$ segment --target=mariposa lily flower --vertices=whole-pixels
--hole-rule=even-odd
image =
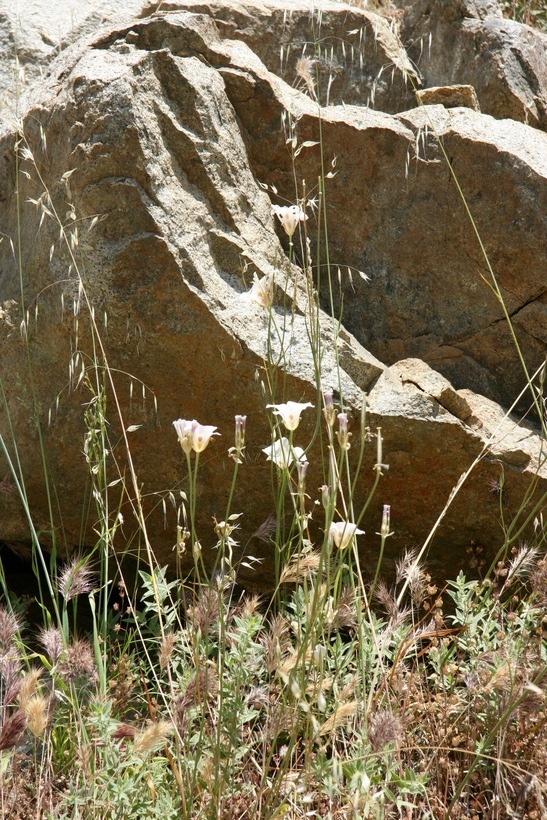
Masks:
[[[193,422],[189,420],[179,419],[172,422],[177,434],[179,442],[183,450],[188,455],[192,449],[192,426]]]
[[[297,205],[285,206],[274,205],[272,207],[274,213],[276,214],[280,221],[282,226],[289,237],[293,236],[299,223],[304,221],[308,218],[304,211]]]
[[[359,529],[356,524],[349,522],[342,521],[340,522],[332,523],[329,528],[329,541],[334,543],[338,549],[344,549],[348,547],[354,537],[360,534],[364,534],[364,531]]]
[[[217,430],[216,426],[204,425],[199,424],[196,422],[192,432],[192,447],[196,453],[200,453],[205,450],[208,445],[210,440],[213,435],[219,435],[221,434],[215,431]]]
[[[193,450],[197,453],[203,452],[208,445],[213,435],[220,435],[217,431],[216,426],[206,425],[199,424],[195,419],[191,421],[182,419],[179,419],[173,422],[179,441],[184,452],[188,454]]]
[[[269,408],[273,408],[275,413],[280,416],[287,430],[292,431],[298,427],[300,420],[300,416],[304,409],[315,406],[310,403],[300,403],[289,401],[287,403],[266,405]]]
[[[297,461],[305,461],[304,449],[296,446],[292,446],[287,438],[281,437],[272,444],[262,450],[266,455],[268,460],[275,462],[277,466],[281,469],[287,468]]]
[[[255,272],[253,275],[253,284],[251,289],[248,294],[250,301],[266,309],[270,308],[273,302],[274,294],[274,279],[273,274],[267,275],[259,279]]]

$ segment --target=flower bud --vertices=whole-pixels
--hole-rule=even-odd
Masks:
[[[296,464],[298,480],[298,495],[304,495],[305,491],[305,480],[307,471],[309,466],[309,461],[299,460]]]
[[[247,415],[235,415],[235,446],[239,455],[244,448],[245,444],[246,416]]]
[[[387,538],[390,534],[390,505],[383,505],[383,513],[382,517],[381,530],[380,534],[383,539]]]
[[[332,392],[330,391],[323,394],[323,398],[324,406],[323,412],[328,426],[332,428],[336,419],[337,411],[334,405],[333,396]]]
[[[339,429],[337,435],[341,450],[349,450],[351,445],[348,439],[351,437],[351,433],[348,432],[348,418],[347,413],[339,413],[338,416]]]

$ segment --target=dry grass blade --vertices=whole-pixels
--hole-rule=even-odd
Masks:
[[[277,668],[277,672],[282,678],[287,677],[290,672],[297,667],[298,664],[303,663],[308,666],[312,658],[312,653],[309,649],[303,658],[300,653],[296,652],[291,654],[282,661]]]

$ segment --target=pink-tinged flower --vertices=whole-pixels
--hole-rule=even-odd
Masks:
[[[340,521],[342,522],[331,523],[329,530],[329,541],[334,543],[340,549],[345,549],[350,543],[353,537],[360,534],[364,534],[364,531],[358,529],[356,524],[349,522]]]
[[[273,408],[275,413],[280,416],[287,430],[293,431],[298,427],[300,420],[300,416],[304,409],[315,406],[310,403],[300,403],[289,401],[287,403],[272,405],[267,405],[268,408]]]
[[[187,420],[179,419],[173,422],[180,444],[184,452],[188,454],[193,450],[197,453],[203,452],[207,447],[212,436],[221,434],[215,432],[217,428],[214,426],[199,424],[195,419],[191,421]]]
[[[289,237],[292,237],[298,226],[299,222],[304,222],[308,217],[298,205],[285,206],[273,205],[272,207],[273,211],[280,221],[282,226]]]
[[[250,301],[266,309],[270,308],[273,302],[274,296],[274,279],[273,274],[267,275],[260,280],[255,272],[253,275],[253,284],[251,289],[248,294]]]
[[[272,444],[262,450],[266,455],[268,460],[275,462],[277,466],[281,469],[287,468],[292,465],[295,461],[306,461],[303,448],[295,446],[291,446],[289,441],[286,437],[281,437]]]

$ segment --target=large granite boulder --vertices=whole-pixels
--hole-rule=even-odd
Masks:
[[[214,21],[223,37],[246,43],[270,70],[286,79],[291,84],[306,85],[297,71],[298,61],[303,57],[313,61],[313,77],[323,104],[356,103],[392,112],[408,108],[413,98],[412,83],[420,86],[420,79],[394,30],[391,18],[383,13],[382,3],[368,3],[367,10],[324,0],[315,14],[307,0],[290,0],[282,5],[272,0],[236,0],[229,4],[221,0],[165,0],[158,5],[156,0],[71,0],[70,6],[53,5],[45,0],[33,3],[23,18],[10,0],[0,0],[0,95],[13,101],[28,86],[44,75],[49,65],[61,51],[82,37],[123,19],[147,18],[158,12],[162,14],[180,10],[204,14]]]
[[[457,387],[469,387],[509,406],[526,384],[526,377],[495,288],[499,287],[530,374],[544,361],[547,341],[547,251],[545,213],[547,209],[547,135],[511,120],[498,120],[467,108],[445,109],[442,105],[422,106],[394,116],[357,106],[333,106],[318,113],[313,101],[295,95],[287,97],[284,85],[259,82],[233,60],[230,69],[222,69],[227,91],[242,127],[250,162],[255,175],[289,199],[294,188],[292,158],[276,125],[283,111],[288,111],[297,126],[298,143],[317,141],[321,130],[325,162],[341,158],[326,188],[330,226],[329,239],[333,261],[365,272],[372,281],[343,279],[340,295],[344,298],[344,324],[366,348],[388,364],[409,356],[422,358],[453,381]],[[298,157],[299,175],[313,188],[319,169],[319,147],[304,149]]]
[[[377,547],[382,504],[391,503],[395,534],[389,541],[389,559],[422,542],[445,509],[430,555],[436,565],[461,561],[473,541],[494,553],[502,541],[498,499],[489,491],[504,471],[506,504],[515,511],[531,481],[538,477],[528,514],[547,487],[547,467],[533,424],[504,421],[497,399],[509,406],[523,382],[501,309],[482,279],[480,249],[430,131],[434,122],[486,239],[530,368],[544,355],[544,228],[539,211],[544,192],[542,132],[517,123],[501,123],[475,112],[434,107],[395,115],[356,106],[330,106],[320,111],[309,90],[293,89],[242,40],[227,36],[218,4],[214,15],[185,10],[145,16],[81,36],[49,65],[44,80],[30,88],[19,132],[5,128],[1,138],[0,209],[5,238],[0,247],[0,373],[5,399],[0,406],[0,431],[13,463],[21,463],[32,520],[44,544],[68,549],[97,542],[97,512],[89,495],[89,462],[104,483],[111,483],[110,525],[124,517],[114,539],[117,549],[141,550],[148,542],[159,561],[173,564],[180,491],[187,489],[184,461],[170,422],[181,416],[217,426],[222,434],[202,456],[198,486],[199,528],[206,557],[214,558],[213,516],[224,517],[233,464],[229,455],[235,413],[247,414],[247,461],[241,466],[231,511],[241,513],[240,542],[264,564],[240,576],[250,586],[271,583],[272,548],[250,536],[273,510],[270,469],[261,450],[270,442],[265,357],[274,357],[285,397],[318,404],[315,360],[310,349],[305,275],[287,258],[287,238],[274,223],[268,190],[277,203],[295,198],[291,156],[281,124],[281,112],[297,123],[296,140],[315,142],[322,125],[326,161],[338,160],[326,189],[332,264],[351,265],[371,275],[370,283],[345,273],[334,299],[345,304],[339,340],[328,313],[320,313],[323,385],[342,392],[357,444],[362,391],[368,392],[370,429],[382,428],[387,471],[365,521],[367,555]],[[0,493],[0,540],[28,542],[29,522],[17,493]],[[247,298],[254,276],[274,276],[277,341],[269,351],[267,313]],[[312,187],[320,169],[317,146],[310,145],[297,156],[296,171]],[[370,444],[356,495],[363,500],[372,483],[376,450]],[[322,480],[319,450],[310,450],[309,494],[314,500]],[[103,435],[108,449],[106,466],[95,461],[94,444]],[[446,511],[453,488],[476,459],[476,465]],[[310,410],[297,432],[303,444],[313,425]],[[97,398],[104,386],[108,410],[104,428]],[[0,457],[0,480],[10,478],[6,455]],[[136,498],[142,502],[146,520],[135,520]],[[316,225],[311,210],[307,228],[313,245]],[[319,538],[322,518],[316,511],[313,522]],[[45,492],[44,467],[54,494]],[[225,6],[225,21],[232,20],[232,5]]]
[[[416,64],[426,87],[468,84],[474,86],[482,112],[501,119],[510,118],[547,131],[547,34],[537,29],[503,18],[496,0],[396,0],[396,5],[402,9],[401,34],[408,54]]]

